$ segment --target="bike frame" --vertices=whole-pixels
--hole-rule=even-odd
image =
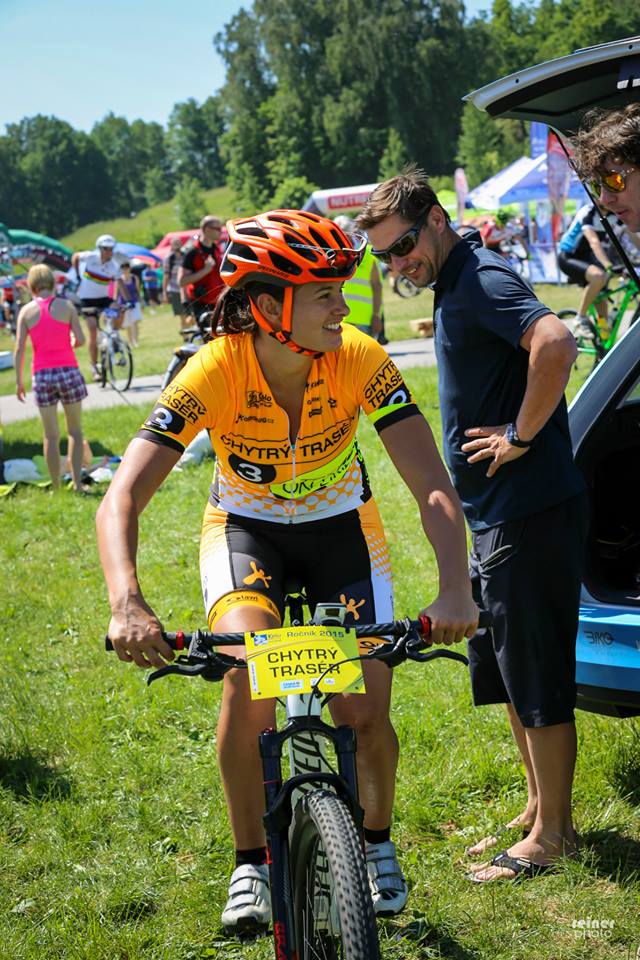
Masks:
[[[364,813],[358,802],[355,731],[349,726],[334,727],[321,720],[322,700],[320,696],[308,694],[291,694],[284,699],[287,721],[282,730],[268,729],[260,735],[259,746],[262,762],[266,812],[263,819],[267,840],[268,860],[272,898],[272,915],[276,960],[295,960],[297,955],[288,839],[296,805],[301,793],[325,787],[331,789],[345,802],[364,841],[363,829]],[[300,625],[303,621],[303,597],[288,595],[291,624]],[[336,755],[337,774],[332,771],[327,762],[324,747],[326,741],[332,742]],[[289,746],[290,774],[285,780],[282,770],[282,758],[285,745]],[[336,623],[334,619],[325,617],[314,621],[319,624]]]
[[[629,305],[638,295],[639,291],[638,287],[633,279],[630,278],[614,289],[607,288],[599,294],[589,308],[589,314],[595,326],[600,341],[599,346],[580,345],[578,349],[581,353],[593,355],[607,353],[616,342],[620,326]],[[601,319],[597,311],[597,304],[607,301],[612,304],[619,294],[624,294],[616,309],[613,320],[610,324],[610,332],[606,338],[601,338],[599,323]],[[633,324],[640,315],[640,303],[631,321]]]

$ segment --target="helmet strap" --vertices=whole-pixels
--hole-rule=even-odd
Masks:
[[[282,315],[282,326],[280,330],[275,330],[259,310],[251,297],[248,297],[252,314],[257,324],[272,337],[296,353],[318,359],[324,355],[316,351],[309,350],[299,345],[291,339],[293,294],[293,285],[284,287],[284,293]]]

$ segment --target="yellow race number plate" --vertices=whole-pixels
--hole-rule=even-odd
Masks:
[[[252,699],[265,699],[294,694],[310,693],[317,683],[324,693],[365,693],[361,661],[344,662],[358,656],[358,641],[353,631],[339,627],[305,626],[301,627],[285,627],[263,632],[245,633],[246,654]]]

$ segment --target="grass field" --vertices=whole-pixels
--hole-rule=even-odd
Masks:
[[[0,502],[2,524],[0,602],[4,614],[0,680],[0,955],[8,960],[266,960],[274,955],[268,939],[245,947],[222,939],[219,921],[230,870],[232,847],[215,760],[215,726],[221,688],[174,677],[147,689],[144,674],[105,655],[102,642],[109,614],[94,537],[96,499],[23,488]],[[475,887],[465,880],[461,861],[468,842],[501,825],[522,808],[525,780],[500,708],[472,709],[466,672],[454,664],[407,665],[397,671],[392,715],[402,744],[394,832],[412,889],[404,917],[380,924],[384,960],[630,960],[640,955],[640,724],[578,713],[579,757],[574,801],[582,845],[577,859],[539,880]],[[145,595],[167,627],[189,629],[203,625],[197,559],[200,520],[211,473],[211,462],[170,476],[142,517],[139,571]],[[359,435],[388,534],[395,575],[398,614],[413,613],[435,594],[435,570],[413,502],[393,472],[372,427],[363,422]],[[126,407],[84,413],[85,431],[96,453],[121,453],[142,419],[144,408]],[[136,364],[147,373],[164,369],[177,325],[164,311],[144,320]],[[4,426],[6,458],[41,452],[41,423],[33,420]],[[406,376],[438,438],[440,433],[435,370],[413,369]],[[398,337],[429,300],[424,293],[412,301],[386,300],[389,330]],[[13,372],[0,372],[0,395],[13,391]],[[606,931],[592,928],[602,920],[613,923]],[[573,394],[581,378],[575,373],[569,388]]]

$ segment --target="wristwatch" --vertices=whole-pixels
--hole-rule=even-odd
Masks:
[[[508,442],[514,447],[527,449],[534,445],[535,441],[535,437],[528,441],[522,440],[519,436],[515,422],[507,424],[505,435]]]

